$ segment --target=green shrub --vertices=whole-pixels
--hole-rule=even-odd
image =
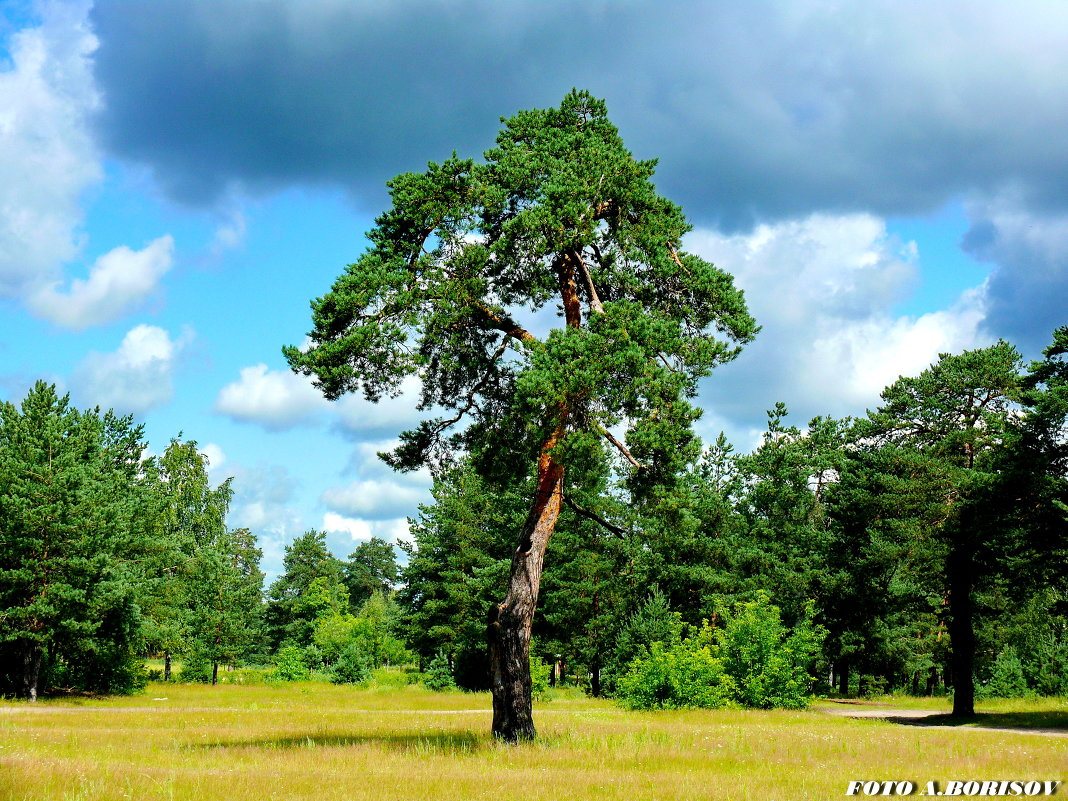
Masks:
[[[986,698],[1017,698],[1026,697],[1029,693],[1024,674],[1023,666],[1013,646],[1007,646],[1003,651],[999,653],[994,663],[989,681],[977,688],[977,695]]]
[[[1029,679],[1028,684],[1042,696],[1068,696],[1068,637],[1063,635],[1058,637],[1050,632],[1038,642],[1033,657],[1024,667],[1025,676]]]
[[[653,642],[645,653],[632,661],[618,682],[617,693],[623,704],[634,709],[711,708],[738,705],[761,708],[802,708],[807,705],[813,680],[807,670],[819,650],[825,631],[813,624],[811,604],[805,618],[789,633],[782,624],[779,609],[771,604],[767,596],[762,593],[755,602],[738,604],[723,629],[713,629],[706,623],[700,631],[688,637],[673,638],[671,642]]]
[[[696,638],[687,638],[670,645],[658,642],[652,643],[647,656],[636,658],[618,682],[618,695],[626,707],[638,709],[716,708],[731,705],[736,689],[732,679],[726,675],[722,661],[714,656],[711,648],[703,644]]]
[[[373,656],[360,640],[353,640],[343,649],[334,663],[329,675],[331,682],[338,684],[362,684],[368,682],[372,677],[375,665]]]
[[[209,683],[211,680],[213,665],[203,650],[193,647],[183,658],[182,667],[179,677],[179,681],[193,683]]]
[[[543,700],[548,697],[550,687],[549,682],[549,666],[540,659],[530,653],[529,660],[531,683],[531,691],[533,700]]]
[[[309,669],[305,661],[303,649],[293,645],[289,645],[281,648],[276,656],[275,666],[269,675],[270,679],[276,681],[295,681],[307,679],[309,675]]]
[[[806,616],[790,632],[782,625],[779,608],[771,604],[767,595],[761,592],[756,601],[738,604],[723,629],[713,633],[726,671],[736,685],[736,700],[743,706],[759,708],[804,708],[810,699],[809,694],[813,679],[808,670],[819,651],[825,632],[813,623],[813,604],[806,606]]]
[[[429,690],[437,692],[450,690],[456,688],[456,683],[454,679],[447,655],[443,651],[439,651],[431,661],[423,675],[423,684]]]

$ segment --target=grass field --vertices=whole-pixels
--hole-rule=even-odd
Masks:
[[[645,713],[626,711],[606,702],[571,695],[537,705],[536,718],[542,738],[535,744],[507,747],[491,740],[488,695],[431,693],[419,687],[362,690],[319,683],[282,686],[208,686],[151,684],[143,695],[122,698],[46,700],[36,703],[0,702],[0,800],[11,801],[150,799],[256,801],[271,799],[345,800],[588,799],[753,799],[762,801],[841,798],[850,780],[939,780],[1068,780],[1068,736],[949,727],[929,728],[828,715],[825,703],[803,712],[711,711]],[[985,710],[992,716],[1013,715],[1017,725],[1068,723],[1068,701],[993,705]]]

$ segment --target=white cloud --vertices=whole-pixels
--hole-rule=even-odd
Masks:
[[[800,415],[860,413],[877,402],[880,391],[900,375],[916,374],[943,353],[979,345],[985,312],[983,287],[964,293],[953,307],[916,317],[896,315],[892,307],[910,293],[916,279],[918,256],[915,244],[902,242],[887,234],[884,221],[869,215],[815,216],[757,228],[750,234],[728,236],[706,230],[692,233],[686,245],[734,275],[763,331],[736,362],[720,369],[705,385],[704,399],[717,419],[734,421],[732,434],[748,440],[753,421],[780,399]]]
[[[347,395],[335,402],[327,401],[313,385],[310,378],[287,370],[273,370],[263,363],[240,369],[239,379],[223,387],[215,402],[215,411],[238,421],[257,424],[270,431],[278,431],[332,420],[338,429],[349,435],[361,437],[386,432],[396,433],[414,427],[426,414],[417,410],[419,384],[416,378],[408,378],[402,385],[402,394],[396,398],[384,398],[378,403],[370,403],[357,394]]]
[[[221,468],[226,461],[226,457],[222,448],[215,443],[208,443],[200,448],[200,453],[207,459],[209,471],[215,471]]]
[[[240,378],[222,388],[215,403],[215,411],[238,421],[254,423],[273,431],[282,430],[313,421],[317,413],[326,408],[328,403],[307,378],[287,370],[269,370],[266,364],[260,364],[240,369]]]
[[[323,515],[322,529],[331,533],[347,533],[353,541],[368,540],[373,536],[370,524],[364,520],[351,518],[332,512],[328,512]]]
[[[121,412],[139,415],[168,403],[173,394],[173,373],[178,357],[193,336],[191,330],[185,330],[177,340],[172,340],[168,332],[159,327],[141,324],[126,333],[117,351],[108,353],[91,352],[76,370],[73,383],[78,393],[90,403]]]
[[[399,475],[396,480],[357,480],[343,487],[332,487],[323,492],[320,499],[323,504],[334,511],[357,517],[378,520],[416,514],[418,504],[429,502],[430,496],[427,487],[405,482]]]
[[[371,521],[348,517],[332,512],[328,512],[323,515],[322,529],[333,535],[343,534],[348,536],[351,542],[365,541],[373,537],[378,537],[389,542],[397,542],[408,538],[409,532],[407,518],[403,517],[384,520],[375,520]],[[337,536],[329,538],[333,541],[337,540]]]
[[[125,246],[118,247],[98,258],[91,269],[88,279],[74,279],[68,291],[60,290],[58,281],[38,288],[28,299],[28,306],[39,315],[62,325],[79,330],[117,319],[156,290],[160,278],[171,268],[174,242],[172,236],[166,235],[153,241],[140,251],[135,251]]]
[[[120,245],[96,260],[87,279],[74,279],[68,290],[63,290],[63,266],[80,256],[87,239],[81,229],[85,217],[82,202],[85,192],[103,179],[101,156],[93,139],[91,118],[103,107],[94,79],[93,58],[99,44],[87,20],[92,3],[85,0],[34,3],[41,24],[13,33],[9,46],[12,67],[0,73],[0,223],[0,296],[22,298],[33,313],[75,330],[114,320],[150,294],[171,264],[173,243],[169,235],[156,240],[139,252]]]
[[[397,433],[414,427],[432,413],[419,411],[417,407],[421,385],[419,379],[410,375],[404,379],[401,385],[401,393],[395,398],[385,397],[377,403],[369,402],[357,393],[345,396],[333,404],[338,423],[345,431],[357,434],[366,434],[374,432],[392,432]]]
[[[12,69],[0,73],[0,206],[0,295],[18,296],[57,274],[61,264],[75,256],[82,245],[76,232],[83,218],[80,202],[81,194],[103,176],[86,118],[100,106],[100,97],[93,83],[91,57],[98,44],[87,23],[88,2],[45,3],[40,7],[41,26],[16,32],[9,42]]]

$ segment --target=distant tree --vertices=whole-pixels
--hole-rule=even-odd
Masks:
[[[11,692],[35,700],[40,692],[43,666],[54,683],[100,691],[131,689],[142,669],[134,655],[140,633],[134,561],[142,554],[144,482],[141,466],[142,430],[128,418],[96,410],[82,412],[71,406],[68,396],[58,397],[54,386],[37,381],[19,406],[0,402],[0,653],[2,692]]]
[[[390,184],[393,204],[368,235],[371,246],[314,305],[310,347],[284,349],[292,368],[311,376],[329,399],[359,389],[371,401],[397,393],[405,376],[420,376],[423,408],[441,407],[446,413],[401,436],[402,444],[387,460],[399,469],[441,465],[459,448],[474,454],[484,474],[534,476],[528,511],[514,548],[506,597],[494,606],[489,631],[494,735],[508,741],[533,738],[529,642],[546,549],[565,498],[587,471],[582,466],[619,456],[635,493],[669,481],[698,447],[690,425],[700,413],[687,401],[716,364],[730,360],[757,330],[731,277],[699,257],[681,251],[681,239],[690,228],[678,207],[657,195],[651,180],[656,162],[635,160],[626,150],[601,101],[573,90],[556,109],[523,111],[508,119],[483,164],[453,157],[421,174],[398,175]],[[521,309],[535,310],[557,303],[564,325],[541,338],[513,317]],[[626,422],[625,445],[610,429]],[[458,433],[446,434],[465,417],[471,422]]]
[[[331,586],[342,585],[342,563],[327,549],[325,532],[309,530],[285,547],[282,575],[270,585],[265,615],[269,641],[272,649],[276,650],[285,642],[304,648],[311,644],[317,610],[302,600],[314,581],[319,578],[326,579]]]
[[[259,567],[262,554],[253,535],[246,529],[230,530],[224,528],[216,539],[198,545],[187,573],[191,606],[187,652],[204,664],[210,666],[210,680],[213,685],[218,683],[219,664],[234,664],[255,650],[261,635],[263,574]]]
[[[999,516],[1000,503],[994,490],[998,482],[999,460],[1020,389],[1020,356],[1010,344],[1001,342],[993,346],[953,355],[946,354],[916,378],[901,378],[882,392],[882,405],[856,424],[857,443],[862,449],[882,451],[867,464],[882,476],[876,481],[884,495],[892,494],[897,502],[892,519],[898,532],[927,540],[925,548],[941,568],[933,573],[942,580],[947,606],[954,693],[953,714],[961,716],[974,715],[976,591],[1002,556],[990,523]],[[913,504],[903,502],[911,495]]]
[[[394,589],[399,577],[399,569],[393,545],[378,537],[373,537],[369,540],[359,543],[343,565],[343,580],[350,596],[350,600],[354,608],[358,608],[376,592],[388,594]]]
[[[408,557],[396,598],[403,612],[402,632],[409,645],[426,662],[441,652],[452,661],[458,686],[470,690],[489,690],[485,636],[485,611],[507,584],[511,543],[510,532],[523,522],[525,500],[519,490],[491,490],[468,462],[464,461],[440,474],[432,491],[435,504],[422,506],[410,527],[410,542],[400,543]]]
[[[147,465],[156,506],[156,523],[153,535],[146,544],[140,604],[144,614],[146,643],[149,651],[164,652],[164,679],[170,680],[172,654],[185,652],[196,613],[192,592],[197,579],[193,572],[198,566],[196,555],[221,541],[225,528],[225,517],[232,494],[229,479],[215,488],[210,483],[204,457],[199,451],[197,443],[176,438],[171,441],[164,453]]]

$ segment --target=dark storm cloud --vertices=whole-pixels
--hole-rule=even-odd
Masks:
[[[661,157],[658,184],[700,223],[742,228],[755,219],[785,218],[819,210],[903,214],[927,212],[955,196],[1016,185],[1032,207],[1068,207],[1068,138],[1058,135],[1068,121],[1068,94],[1061,89],[1068,66],[1068,5],[876,2],[854,3],[418,2],[349,3],[341,0],[174,2],[109,0],[93,12],[98,35],[97,78],[107,97],[100,132],[113,154],[152,166],[173,195],[190,202],[209,202],[232,184],[255,190],[297,183],[340,183],[377,208],[385,178],[450,154],[476,155],[491,144],[499,116],[524,108],[555,104],[572,85],[607,98],[610,112],[636,157]]]
[[[986,313],[985,326],[992,334],[1011,341],[1023,350],[1026,356],[1037,358],[1042,348],[1050,343],[1054,328],[1068,324],[1068,214],[1051,216],[1024,211],[1015,200],[990,203],[982,209],[973,210],[975,221],[962,242],[962,247],[976,258],[992,262],[995,266],[988,280],[985,293]]]

